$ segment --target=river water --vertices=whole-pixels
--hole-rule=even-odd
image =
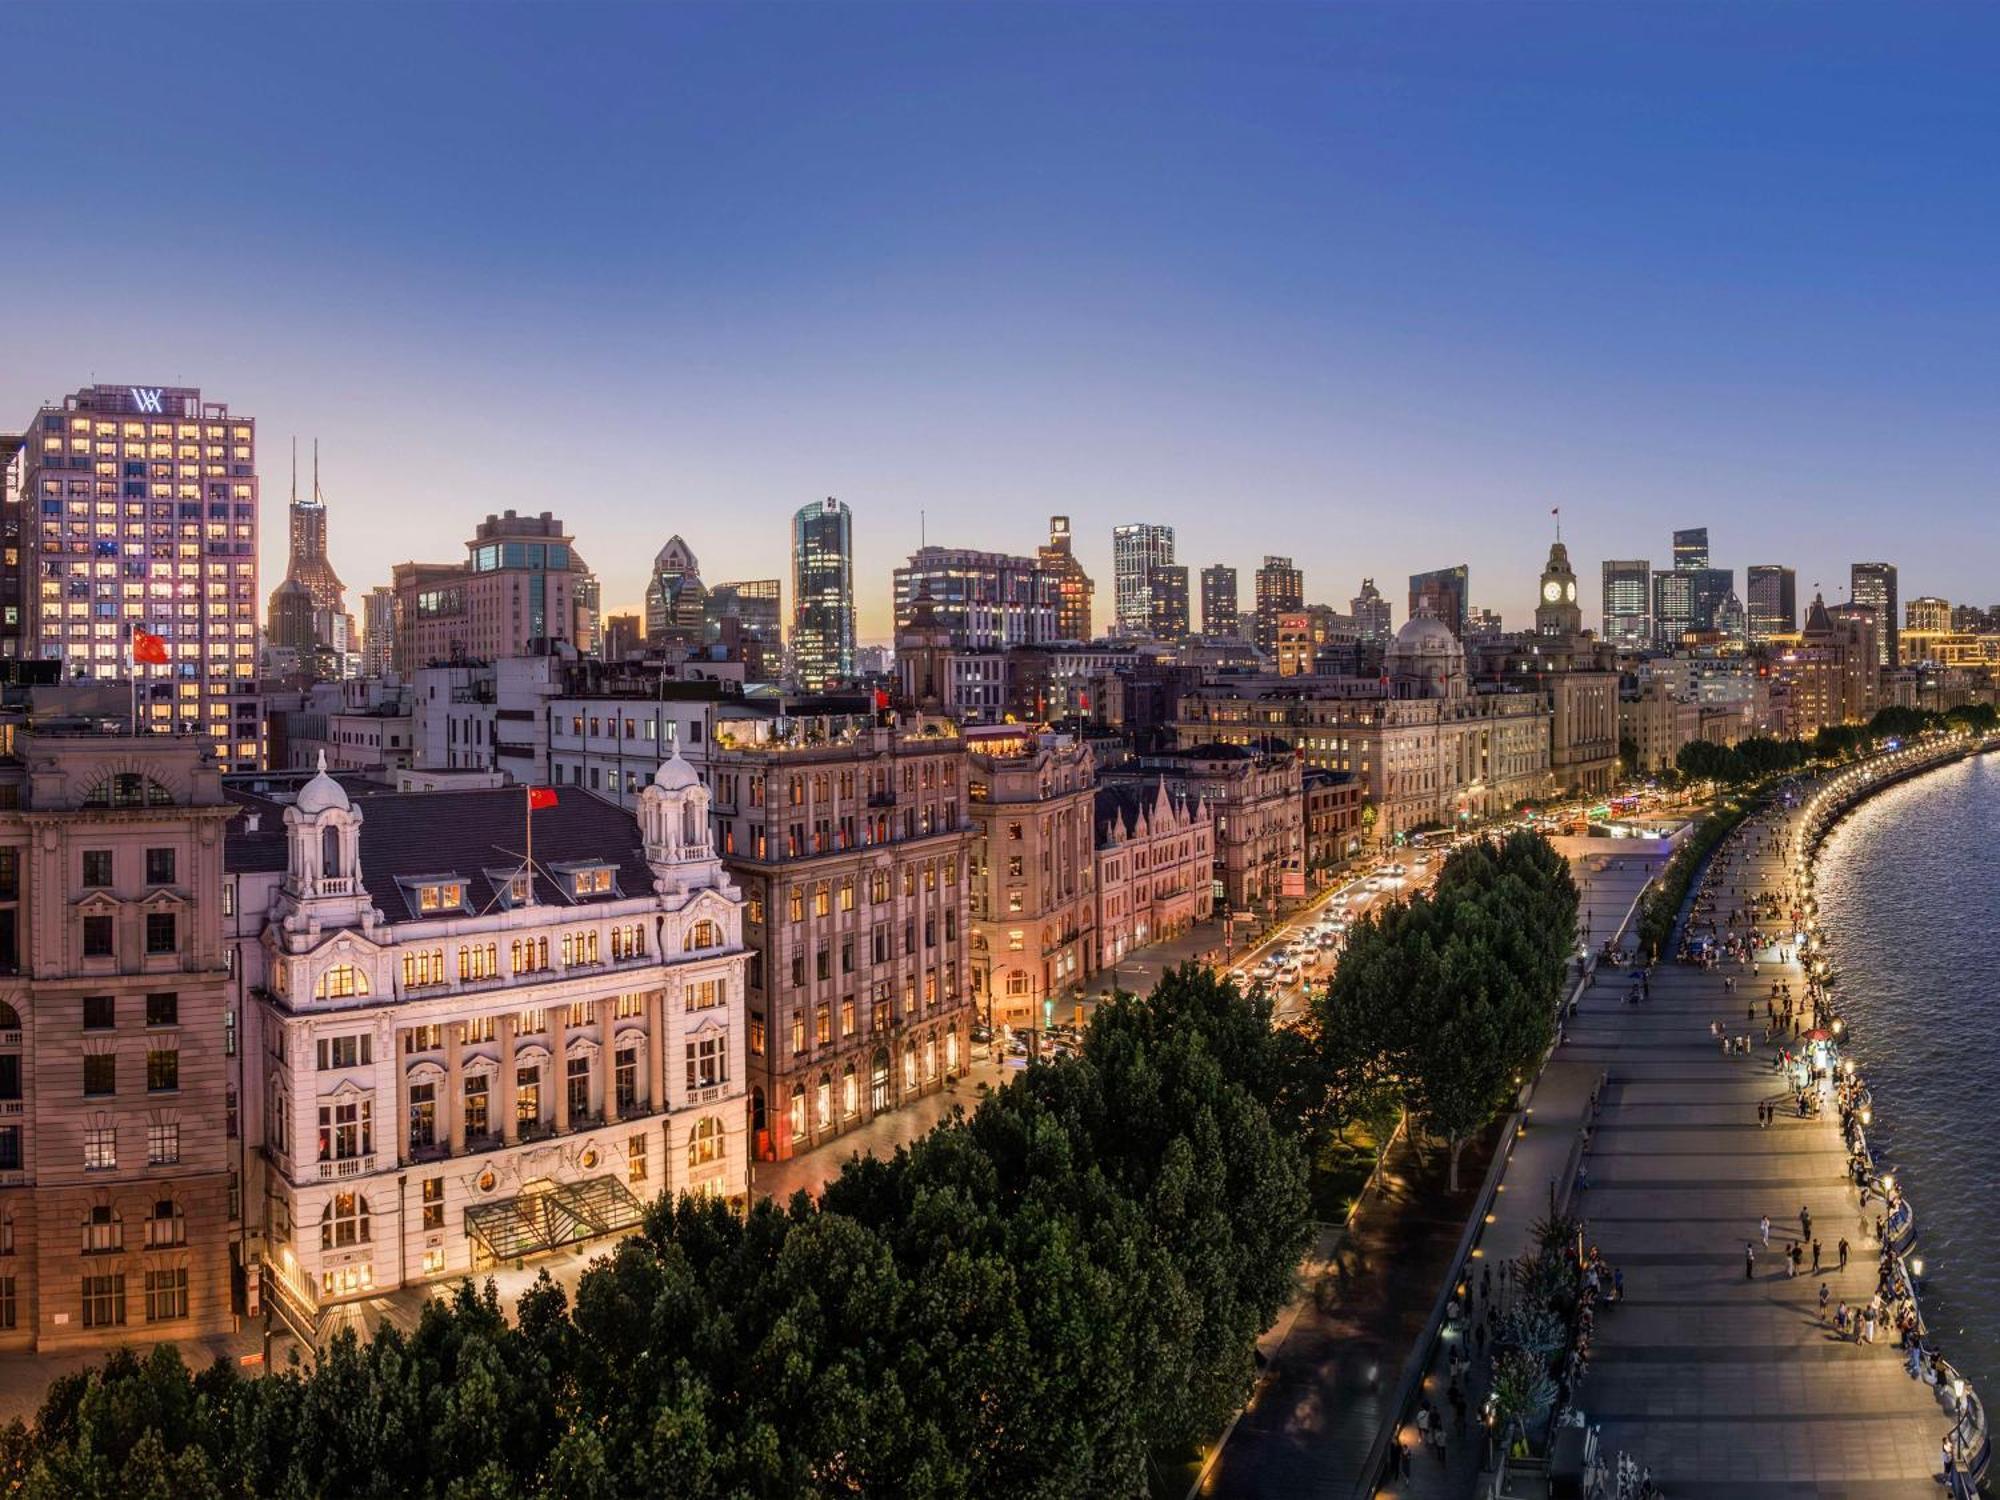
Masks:
[[[1864,802],[1837,827],[1824,846],[1817,881],[1821,917],[1839,980],[1835,995],[1853,1030],[1851,1051],[1874,1093],[1870,1145],[1907,1188],[1918,1215],[1917,1257],[1924,1261],[1924,1317],[1941,1346],[1992,1406],[2000,1400],[2000,1244],[1995,1244],[2000,1202],[2000,966],[1995,963],[1996,926],[2000,926],[2000,754],[1985,754],[1903,783]]]

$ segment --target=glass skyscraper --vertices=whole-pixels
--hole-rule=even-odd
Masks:
[[[1747,572],[1747,635],[1752,644],[1795,633],[1798,628],[1795,569],[1780,565],[1749,565]]]
[[[1151,584],[1153,569],[1174,566],[1174,531],[1171,526],[1151,523],[1129,523],[1113,527],[1114,592],[1114,623],[1117,635],[1128,637],[1145,637],[1150,630],[1153,611]]]
[[[1651,616],[1652,597],[1651,566],[1647,559],[1632,560],[1607,560],[1602,563],[1602,630],[1604,639],[1617,646],[1634,648],[1649,645],[1652,639]]]
[[[800,683],[809,690],[820,691],[831,681],[853,675],[855,647],[851,508],[833,497],[801,507],[792,519],[793,625],[792,637],[794,668]]]
[[[1878,665],[1891,666],[1899,662],[1900,635],[1897,567],[1883,562],[1866,562],[1851,564],[1850,602],[1873,609],[1877,627]]]

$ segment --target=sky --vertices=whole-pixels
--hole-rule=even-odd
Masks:
[[[785,574],[791,511],[826,494],[853,506],[861,636],[887,636],[891,570],[919,541],[1031,553],[1053,513],[1070,515],[1108,620],[1111,527],[1142,519],[1175,526],[1179,562],[1235,564],[1246,601],[1262,553],[1293,556],[1310,600],[1343,606],[1366,574],[1402,609],[1410,571],[1468,562],[1473,602],[1525,626],[1557,507],[1594,625],[1598,561],[1668,555],[1672,528],[1707,524],[1718,566],[1781,561],[1841,598],[1851,560],[1897,562],[1903,594],[2000,601],[2000,92],[1991,85],[2000,9],[1943,5],[614,5],[37,5],[0,6],[0,178],[10,186],[0,242],[0,427],[89,382],[192,385],[259,420],[264,590],[282,578],[289,437],[320,441],[334,564],[357,597],[403,559],[453,560],[488,511],[556,512],[602,580],[606,610],[637,608],[653,551],[679,532],[711,581]]]

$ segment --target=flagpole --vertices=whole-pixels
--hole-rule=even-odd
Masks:
[[[526,825],[525,838],[526,860],[526,872],[529,883],[528,892],[531,898],[534,873],[532,838],[532,815],[534,808],[534,787],[531,783],[524,786],[526,801]]]

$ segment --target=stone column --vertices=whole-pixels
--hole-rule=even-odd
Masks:
[[[396,1159],[399,1165],[406,1165],[410,1160],[414,1145],[412,1138],[413,1122],[409,1071],[404,1059],[401,1030],[392,1028],[389,1033],[388,1048],[395,1071],[394,1082],[398,1107],[396,1124],[392,1128],[398,1132],[394,1145]]]
[[[496,1106],[499,1111],[499,1130],[503,1144],[512,1145],[518,1143],[519,1133],[517,1114],[517,1013],[509,1012],[496,1019],[500,1066]]]
[[[554,1074],[553,1126],[558,1133],[567,1131],[569,1127],[567,1088],[567,1048],[569,1002],[563,1001],[547,1007]]]
[[[463,1025],[454,1021],[445,1026],[446,1054],[446,1098],[442,1102],[449,1124],[449,1147],[454,1156],[463,1155],[465,1148],[465,1131],[462,1062]]]
[[[648,1109],[656,1113],[665,1113],[667,1109],[667,1094],[665,1086],[665,1056],[666,1048],[664,996],[661,990],[652,990],[645,995],[646,1060],[645,1073]]]
[[[594,1002],[596,1006],[600,1048],[598,1079],[603,1105],[603,1114],[606,1122],[616,1122],[620,1116],[617,1098],[615,1048],[616,998],[604,998]]]

